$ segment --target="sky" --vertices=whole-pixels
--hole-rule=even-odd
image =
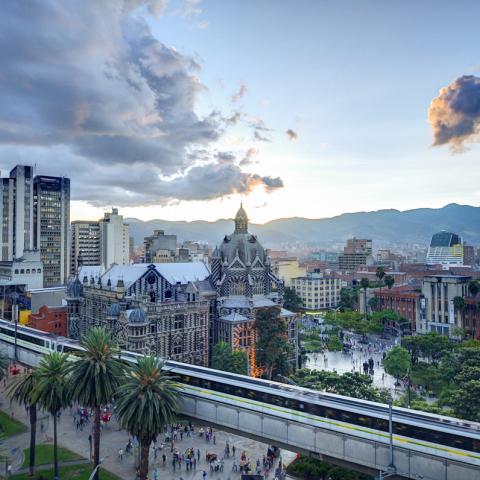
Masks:
[[[72,184],[72,219],[96,219],[114,205],[126,216],[143,219],[194,220],[232,217],[242,200],[253,223],[297,215],[312,218],[330,217],[346,212],[443,206],[451,202],[480,206],[480,170],[478,136],[480,129],[480,2],[472,1],[265,0],[82,0],[29,0],[25,3],[7,0],[0,5],[0,53],[3,59],[0,74],[0,167],[4,176],[16,163],[35,164],[38,173],[70,176]]]

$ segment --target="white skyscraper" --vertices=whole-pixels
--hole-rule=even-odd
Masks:
[[[118,209],[112,207],[112,212],[106,212],[103,219],[100,222],[100,239],[101,261],[106,270],[113,264],[122,265],[129,265],[129,225],[123,222],[123,216],[118,214]]]
[[[2,192],[0,199],[0,209],[2,213],[2,220],[0,228],[1,248],[1,260],[8,261],[13,259],[22,257],[25,250],[31,250],[33,247],[33,238],[34,234],[33,223],[33,168],[29,166],[17,165],[10,173],[8,178],[1,178]]]

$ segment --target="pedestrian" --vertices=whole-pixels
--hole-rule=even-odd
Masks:
[[[196,470],[197,462],[197,461],[196,457],[193,457],[193,466],[194,470]]]
[[[164,452],[162,455],[162,462],[164,466],[166,461],[166,456]]]
[[[118,452],[118,456],[120,461],[121,461],[122,463],[123,459],[124,452],[122,448],[120,448]]]
[[[153,480],[158,480],[159,478],[159,474],[157,468],[155,468],[153,476]]]
[[[204,469],[202,473],[203,480],[205,480],[207,476],[207,473]]]
[[[201,450],[197,449],[197,459],[199,463],[200,461],[200,451]]]

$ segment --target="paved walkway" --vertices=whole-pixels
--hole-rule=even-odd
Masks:
[[[240,480],[240,473],[233,471],[233,456],[224,459],[224,467],[223,472],[211,472],[210,467],[205,458],[207,452],[213,452],[217,454],[219,459],[223,458],[226,444],[236,448],[236,463],[238,464],[241,453],[245,451],[247,458],[255,464],[258,458],[261,462],[267,450],[268,445],[215,429],[215,444],[208,442],[197,433],[198,425],[194,425],[196,431],[192,437],[183,436],[174,444],[180,453],[191,447],[196,451],[200,449],[200,460],[197,464],[196,469],[186,472],[184,462],[180,470],[177,463],[174,471],[172,463],[172,454],[170,444],[158,452],[156,459],[152,451],[150,458],[150,478],[154,479],[153,470],[158,469],[158,478],[162,480],[201,480],[203,470],[207,471],[207,480]],[[101,456],[105,468],[126,480],[135,480],[135,459],[138,455],[138,450],[134,448],[133,454],[125,455],[120,460],[119,453],[120,448],[124,450],[130,436],[120,429],[114,415],[111,421],[103,428],[101,442]],[[91,423],[87,424],[82,430],[77,430],[73,416],[73,410],[69,410],[62,413],[58,426],[58,441],[60,445],[84,457],[89,459],[90,450],[88,438],[91,432]],[[10,438],[5,443],[11,452],[15,451],[12,460],[12,468],[13,472],[19,471],[23,462],[23,450],[29,446],[29,431]],[[37,444],[51,443],[53,439],[53,421],[49,416],[39,411],[39,420],[37,426]],[[2,409],[8,413],[13,412],[16,419],[29,425],[29,417],[24,407],[17,404],[10,405],[9,400],[5,400],[3,383],[0,389],[0,395],[4,400]],[[291,452],[281,451],[283,464],[289,464],[296,455]],[[273,472],[278,463],[278,459],[268,478],[273,480]],[[164,452],[167,457],[164,465],[161,457]],[[157,445],[164,440],[164,436],[160,436]]]

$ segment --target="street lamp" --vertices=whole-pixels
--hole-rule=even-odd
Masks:
[[[392,417],[393,417],[392,413],[392,409],[393,399],[390,392],[388,396],[389,418],[389,438],[390,458],[390,462],[386,471],[380,471],[374,480],[382,480],[388,477],[392,476],[396,474],[396,468],[394,464],[393,442]]]
[[[18,362],[17,341],[18,319],[18,306],[17,302],[18,302],[19,295],[16,290],[17,288],[15,284],[15,291],[11,294],[12,304],[12,314],[15,325],[14,336],[14,360]]]

